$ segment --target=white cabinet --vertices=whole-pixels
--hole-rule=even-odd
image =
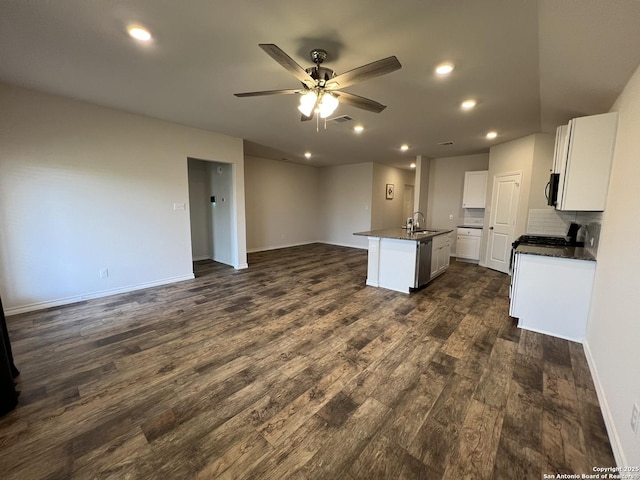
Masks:
[[[511,289],[510,315],[519,319],[517,327],[582,343],[586,332],[586,327],[596,263],[593,261],[526,254],[515,252],[514,266]]]
[[[476,228],[468,228],[458,227],[457,232],[455,255],[458,258],[473,260],[479,260],[482,229]]]
[[[556,138],[556,145],[554,163],[554,172],[560,174],[556,207],[559,210],[582,211],[603,211],[605,207],[617,127],[617,112],[572,119],[567,127],[559,127]]]
[[[431,267],[430,278],[432,279],[446,271],[450,263],[450,250],[452,234],[450,233],[439,235],[434,237],[432,241],[432,248]]]
[[[488,173],[488,171],[466,171],[464,179],[463,201],[462,208],[485,208],[485,201]]]

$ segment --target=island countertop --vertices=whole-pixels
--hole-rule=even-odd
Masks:
[[[413,241],[422,241],[440,235],[449,233],[453,231],[449,229],[428,229],[422,232],[418,231],[413,233],[406,229],[402,228],[392,228],[388,229],[385,229],[361,232],[357,232],[352,235],[371,237],[375,237]]]

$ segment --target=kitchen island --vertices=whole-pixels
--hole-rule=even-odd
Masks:
[[[452,230],[424,230],[413,232],[403,228],[387,229],[353,233],[355,235],[368,237],[368,267],[366,284],[370,286],[385,288],[404,293],[409,293],[413,290],[421,287],[441,274],[448,268]]]

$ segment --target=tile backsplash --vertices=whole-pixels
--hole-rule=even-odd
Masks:
[[[575,223],[587,226],[585,245],[590,252],[595,255],[597,251],[599,237],[602,218],[602,212],[577,212],[573,211],[569,212],[558,211],[554,209],[530,209],[529,212],[526,233],[560,236],[566,235],[570,224]],[[593,238],[593,242],[589,241]]]
[[[478,225],[482,226],[484,222],[485,209],[474,208],[476,209],[464,209],[464,216],[463,221],[464,225]]]

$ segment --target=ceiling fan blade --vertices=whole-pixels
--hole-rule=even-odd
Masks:
[[[332,94],[338,96],[340,103],[348,105],[372,112],[379,113],[383,111],[386,107],[386,106],[375,101],[360,96],[345,92],[339,91],[333,91]]]
[[[316,83],[314,79],[298,64],[280,48],[274,44],[258,44],[262,49],[277,62],[296,77],[300,81],[309,87],[314,87]]]
[[[301,118],[300,121],[303,122],[307,121],[312,120],[314,116],[314,112],[313,111],[309,117],[308,117],[303,114],[301,114]]]
[[[241,93],[235,93],[234,96],[239,97],[244,97],[263,96],[267,95],[290,94],[294,94],[301,93],[301,90],[289,89],[285,89],[283,90],[277,90],[261,91]]]
[[[343,88],[367,80],[371,78],[390,73],[403,67],[395,56],[391,56],[356,68],[339,75],[327,81],[327,88],[332,89]]]

